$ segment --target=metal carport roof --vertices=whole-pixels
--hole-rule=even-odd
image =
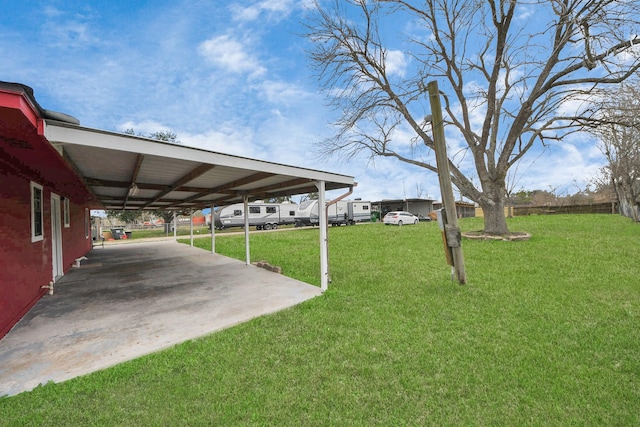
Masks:
[[[274,197],[317,192],[317,183],[323,181],[327,190],[353,187],[354,177],[269,162],[199,149],[137,136],[88,128],[69,123],[47,119],[44,123],[44,135],[49,141],[83,178],[99,203],[95,208],[155,210],[160,209],[178,210],[197,209],[244,201],[245,194],[249,199],[266,199]]]

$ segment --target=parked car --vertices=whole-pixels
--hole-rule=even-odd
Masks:
[[[403,211],[391,211],[386,214],[383,219],[383,224],[387,225],[391,224],[401,226],[407,224],[416,224],[419,222],[419,218],[409,212]]]

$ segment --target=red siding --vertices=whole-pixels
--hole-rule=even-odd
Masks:
[[[4,335],[8,330],[37,300],[44,293],[40,286],[45,285],[51,280],[52,272],[50,240],[47,233],[42,241],[31,243],[30,207],[30,181],[8,174],[2,169],[2,179],[3,183],[0,189],[0,195],[2,199],[2,208],[0,215],[0,336]],[[50,229],[50,219],[46,214],[49,210],[50,200],[44,195],[44,230]]]
[[[85,206],[75,204],[71,201],[70,206],[70,228],[64,228],[64,222],[62,231],[63,243],[63,251],[64,255],[63,263],[65,273],[73,265],[76,259],[86,254],[92,247],[91,235],[89,233],[89,238],[85,238]],[[64,220],[64,214],[62,219]]]
[[[85,208],[90,208],[91,196],[83,182],[62,159],[44,138],[39,135],[34,120],[34,111],[21,111],[29,105],[25,102],[18,102],[9,94],[0,92],[0,338],[6,334],[13,326],[46,292],[40,287],[52,281],[51,220],[51,193],[70,198],[70,228],[62,228],[63,268],[66,273],[76,258],[86,254],[91,248],[91,240],[85,237]],[[43,186],[43,240],[31,242],[31,181]]]

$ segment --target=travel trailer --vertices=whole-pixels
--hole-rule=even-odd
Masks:
[[[352,225],[359,222],[367,222],[371,220],[370,202],[359,200],[342,200],[328,206],[327,215],[327,222],[333,226],[346,225]],[[318,200],[308,200],[300,204],[295,215],[295,224],[297,227],[304,226],[317,226],[319,222],[318,215]]]
[[[248,204],[249,216],[248,215],[249,226],[254,226],[259,230],[266,230],[277,229],[280,225],[294,224],[295,216],[298,205],[292,202],[278,203],[268,203],[257,201]],[[214,215],[214,224],[217,229],[221,229],[233,227],[243,227],[245,224],[244,207],[244,203],[237,203],[231,205],[219,208]]]

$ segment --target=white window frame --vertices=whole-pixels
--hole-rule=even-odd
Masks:
[[[63,200],[63,214],[64,228],[69,228],[70,226],[70,202],[69,200],[66,196]]]
[[[32,181],[30,181],[30,202],[31,210],[30,214],[31,222],[31,242],[38,242],[43,240],[44,236],[44,193],[43,186]],[[40,225],[40,232],[38,235],[36,232],[36,211],[35,200],[36,190],[40,191],[40,209],[39,213]]]

